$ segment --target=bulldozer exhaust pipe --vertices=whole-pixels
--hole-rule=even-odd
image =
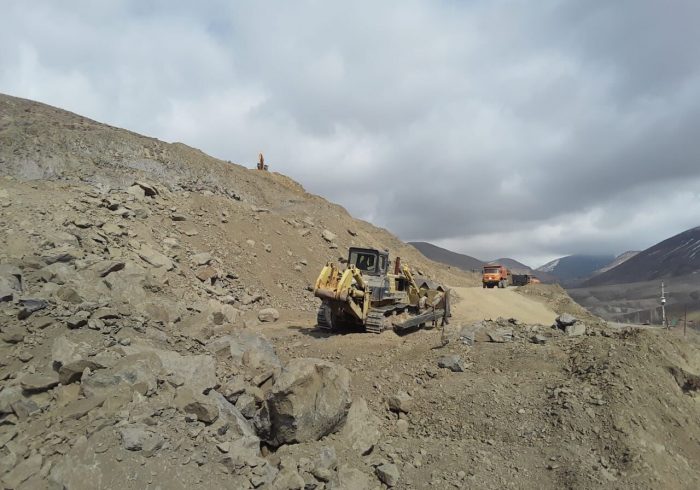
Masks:
[[[399,275],[401,270],[401,259],[400,257],[396,257],[394,271],[394,275]]]

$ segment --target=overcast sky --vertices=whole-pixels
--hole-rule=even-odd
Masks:
[[[406,240],[425,240],[483,259],[510,256],[536,267],[553,258],[574,253],[614,253],[643,248],[700,223],[700,4],[697,0],[531,1],[182,1],[3,0],[0,36],[0,92],[42,101],[105,122],[169,141],[181,141],[220,158],[251,166],[261,150],[272,169],[291,176],[309,190],[345,206],[352,214],[387,228]]]

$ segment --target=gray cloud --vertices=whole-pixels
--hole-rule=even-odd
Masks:
[[[273,167],[360,216],[410,239],[428,240],[483,258],[510,256],[536,264],[564,254],[614,252],[642,248],[700,222],[700,142],[696,135],[700,126],[700,34],[695,27],[700,5],[693,0],[596,2],[578,1],[506,2],[240,2],[128,1],[103,3],[80,1],[26,3],[12,0],[3,4],[5,24],[0,34],[0,91],[43,101],[107,122],[171,141],[183,141],[222,158],[246,164],[262,149]]]

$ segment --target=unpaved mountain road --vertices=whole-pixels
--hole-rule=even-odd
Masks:
[[[452,308],[453,320],[465,323],[501,317],[508,318],[515,318],[525,323],[551,325],[554,321],[557,315],[554,311],[542,303],[518,293],[511,289],[486,289],[479,287],[455,287],[451,289],[453,295]]]

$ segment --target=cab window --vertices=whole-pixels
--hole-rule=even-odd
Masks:
[[[354,264],[359,270],[370,272],[375,272],[377,264],[376,255],[369,253],[356,252],[352,252],[350,259],[350,263]]]

